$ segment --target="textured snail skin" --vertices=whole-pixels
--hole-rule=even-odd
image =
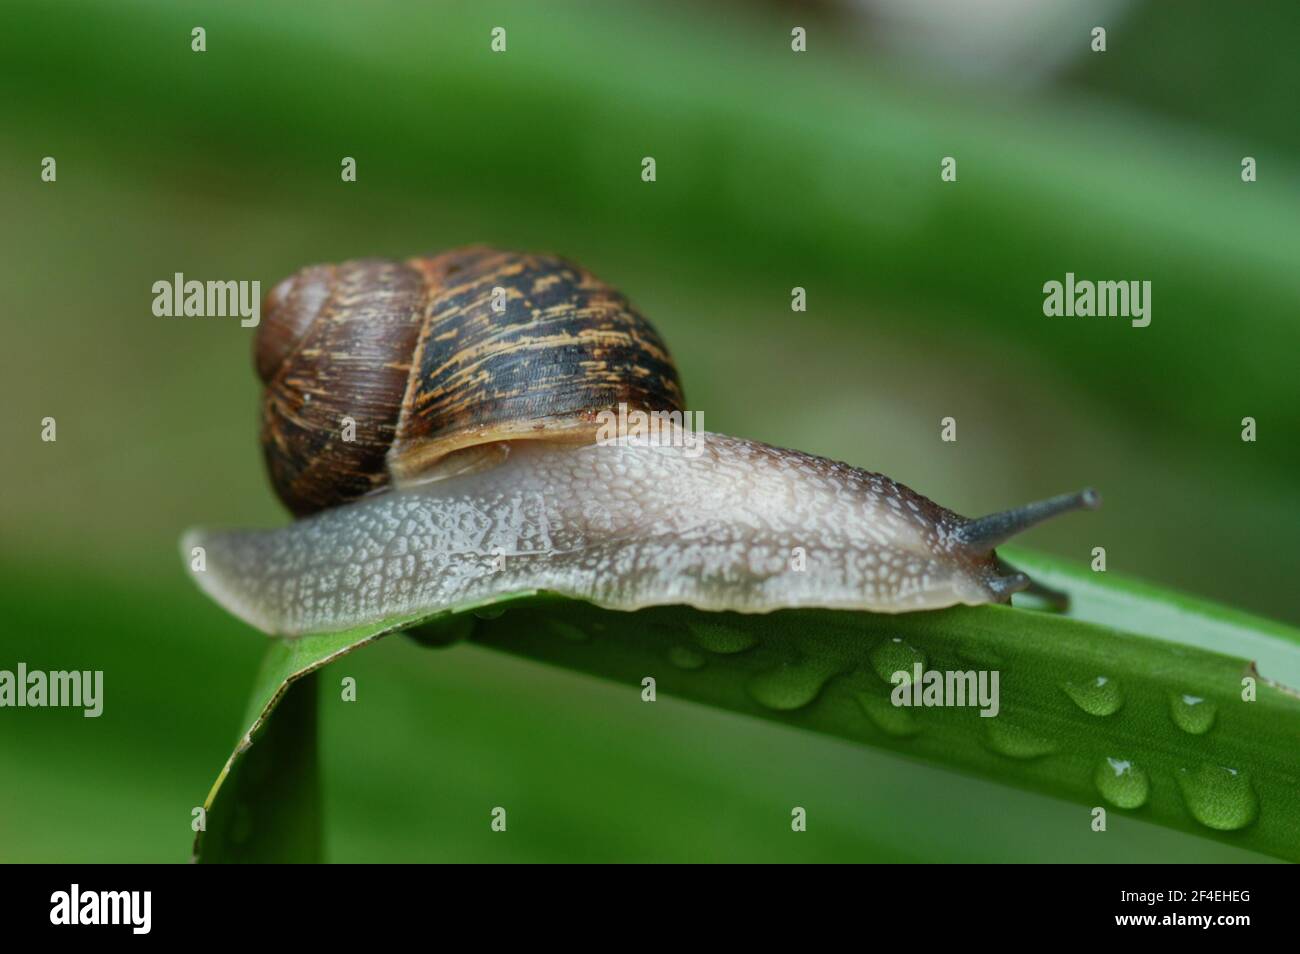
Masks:
[[[392,618],[474,605],[498,595],[543,590],[626,611],[663,603],[754,613],[789,607],[826,607],[891,613],[1006,600],[1029,582],[1022,574],[1007,575],[988,543],[974,544],[962,532],[975,524],[886,477],[821,458],[722,435],[699,434],[695,457],[687,449],[630,442],[608,445],[524,441],[511,443],[505,461],[489,470],[375,495],[272,530],[190,531],[181,544],[187,561],[194,545],[206,548],[206,570],[192,573],[201,587],[230,612],[270,634],[292,635],[339,630]],[[793,569],[796,547],[806,554],[806,568]]]

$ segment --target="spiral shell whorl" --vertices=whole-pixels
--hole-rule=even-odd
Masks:
[[[440,457],[463,447],[506,439],[557,438],[594,432],[596,414],[622,404],[645,410],[682,410],[683,394],[671,357],[655,330],[620,293],[578,266],[555,256],[516,254],[478,247],[407,262],[426,273],[432,293],[413,359],[414,368],[389,466],[398,479],[409,479]],[[493,310],[494,295],[504,304],[504,311]]]
[[[507,252],[476,246],[404,261],[364,260],[308,267],[276,285],[267,297],[256,343],[256,368],[265,385],[262,440],[271,483],[290,510],[300,516],[340,504],[397,482],[415,481],[446,455],[467,447],[527,438],[580,439],[595,433],[597,413],[623,404],[645,410],[681,410],[683,393],[667,349],[650,324],[620,294],[581,268],[558,257]],[[355,421],[355,439],[342,439],[344,420]]]
[[[271,481],[286,507],[299,516],[355,499],[388,483],[384,459],[393,442],[424,301],[423,277],[408,266],[390,261],[364,260],[306,268],[276,287],[269,296],[256,347],[258,370],[266,384],[263,408],[262,444]],[[355,440],[342,439],[345,420],[355,421]]]

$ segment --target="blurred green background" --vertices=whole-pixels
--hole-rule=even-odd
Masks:
[[[0,155],[5,491],[0,497],[0,668],[104,669],[106,711],[0,711],[0,860],[186,860],[191,818],[234,740],[264,639],[207,602],[184,577],[176,539],[189,524],[269,525],[284,520],[261,471],[250,332],[232,320],[154,318],[151,285],[180,271],[188,278],[276,281],[304,264],[370,255],[403,256],[474,242],[565,253],[624,290],[663,332],[706,427],[838,458],[889,474],[962,513],[982,513],[1091,483],[1104,492],[1104,510],[1036,529],[1025,544],[1080,561],[1105,545],[1109,568],[1298,623],[1300,412],[1296,381],[1300,270],[1295,4],[1137,3],[767,3],[190,3],[46,1],[0,4]],[[330,666],[322,684],[358,677],[358,703],[322,702],[327,851],[333,860],[1252,860],[1245,852],[1115,817],[1106,839],[1078,824],[1079,809],[851,745],[667,699],[645,708],[633,690],[469,646],[430,653],[395,637]],[[1042,317],[1042,284],[1070,270],[1082,278],[1152,280],[1153,323]],[[512,805],[509,838],[491,836],[487,811]],[[809,806],[809,833],[791,837],[789,805]],[[958,158],[958,182],[939,182],[941,157]],[[790,52],[792,26],[808,28],[808,53]],[[489,51],[491,27],[507,27],[507,53]],[[958,419],[958,442],[939,441],[940,418]],[[1089,51],[1094,25],[1108,27],[1108,52]],[[1259,182],[1241,182],[1241,157],[1258,159]],[[808,312],[789,311],[794,285],[808,288]],[[358,182],[340,182],[341,157],[357,158]],[[42,157],[57,158],[58,182],[40,182]],[[1259,441],[1240,440],[1242,417],[1258,419]],[[44,416],[58,419],[58,442],[39,440]],[[190,51],[192,27],[207,29],[207,53]],[[657,158],[657,182],[639,179],[645,155]]]

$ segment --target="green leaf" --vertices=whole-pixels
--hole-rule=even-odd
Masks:
[[[356,649],[383,634],[370,627],[365,631],[357,630],[272,642],[263,658],[243,722],[248,727],[218,775],[204,803],[207,819],[206,830],[196,834],[194,857],[205,862],[318,861],[321,856],[319,769],[316,756],[317,688],[312,674],[331,660]],[[270,718],[273,711],[281,714],[273,723]]]
[[[271,641],[262,661],[243,721],[247,726],[205,798],[206,830],[195,835],[194,858],[202,862],[319,861],[322,853],[320,816],[319,767],[316,757],[317,689],[313,674],[328,663],[415,621],[399,618],[386,623],[327,634]],[[456,625],[446,625],[447,632],[456,632]],[[281,714],[273,723],[270,717],[274,711]]]
[[[232,774],[289,683],[383,634],[405,628],[427,645],[448,645],[460,639],[625,683],[629,693],[642,693],[648,676],[660,692],[840,737],[1080,804],[1079,825],[1088,826],[1097,807],[1292,860],[1300,860],[1300,697],[1274,682],[1258,677],[1249,655],[1262,648],[1283,665],[1296,666],[1300,640],[1292,630],[1150,587],[1079,570],[1016,551],[1013,560],[1074,596],[1073,616],[1002,605],[897,615],[790,609],[766,615],[706,613],[683,607],[659,607],[626,614],[544,594],[518,594],[426,620],[395,620],[366,630],[273,643],[255,693],[249,729],[226,769]],[[1000,712],[983,718],[976,707],[899,707],[891,704],[892,674],[920,663],[924,670],[999,672]],[[209,798],[211,839],[217,839],[223,818],[220,777]],[[1255,681],[1255,701],[1243,701],[1243,679]],[[1130,630],[1146,626],[1143,636],[1111,625],[1118,618]]]
[[[322,858],[320,791],[317,749],[317,688],[315,675],[285,674],[271,652],[262,671],[274,667],[279,684],[275,696],[256,716],[248,745],[241,745],[222,771],[206,803],[210,833],[202,844],[204,862],[252,863],[282,861],[319,862]],[[216,791],[223,790],[224,797],[214,802]],[[274,721],[267,720],[273,708],[278,714]],[[250,748],[253,737],[258,744]]]
[[[1072,618],[1253,660],[1276,681],[1300,687],[1300,630],[1209,601],[1106,573],[1086,573],[1066,561],[1027,552],[1015,547],[1004,547],[998,552],[1042,584],[1069,591],[1071,598],[1069,614]]]

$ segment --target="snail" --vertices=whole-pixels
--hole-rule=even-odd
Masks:
[[[676,370],[663,340],[623,295],[564,258],[475,247],[405,260],[360,260],[302,269],[268,293],[255,343],[255,366],[265,387],[261,442],[274,491],[297,519],[279,530],[190,530],[181,548],[199,586],[234,615],[269,633],[288,636],[339,630],[485,604],[504,595],[546,591],[625,611],[664,603],[755,614],[792,606],[892,613],[1008,601],[1019,590],[1049,592],[998,558],[995,546],[1047,517],[1100,503],[1091,489],[977,519],[961,517],[890,478],[816,456],[691,428]],[[659,428],[627,427],[632,420],[660,422]]]

